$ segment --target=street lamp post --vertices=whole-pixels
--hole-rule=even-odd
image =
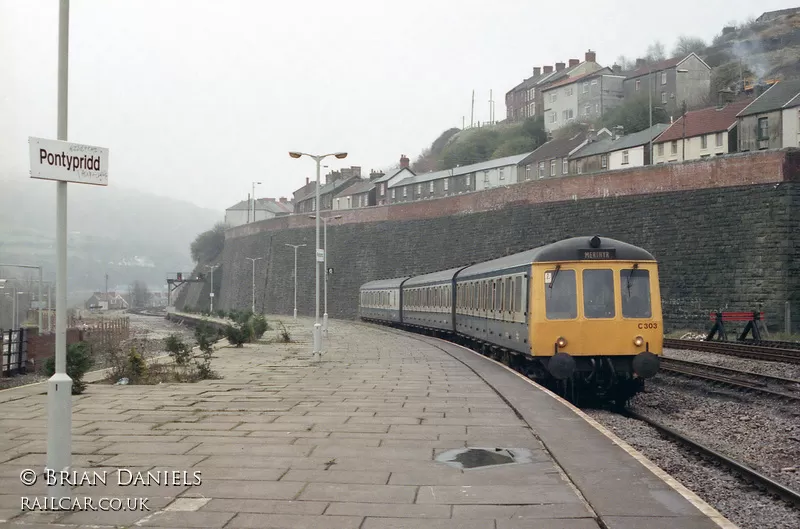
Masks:
[[[260,185],[263,183],[259,182],[252,182],[252,196],[251,194],[252,200],[252,222],[255,222],[256,210],[256,202],[255,193],[254,188],[255,190],[255,185]]]
[[[295,158],[306,156],[313,158],[316,163],[316,183],[315,198],[316,224],[315,261],[316,279],[315,302],[316,306],[315,313],[315,321],[313,335],[313,355],[317,357],[321,356],[321,326],[319,320],[319,286],[320,265],[324,260],[324,249],[322,255],[320,255],[321,249],[319,248],[320,238],[320,223],[319,212],[321,208],[320,199],[320,165],[323,158],[330,156],[334,156],[338,159],[343,159],[347,156],[347,152],[332,153],[321,155],[314,155],[298,152],[289,152],[290,157]]]
[[[213,285],[214,271],[219,265],[219,264],[215,265],[206,265],[206,268],[210,269],[211,277],[211,291],[209,297],[210,295],[210,308],[209,312],[213,314],[213,307],[214,289]]]
[[[306,246],[306,244],[296,245],[285,243],[286,246],[294,247],[294,300],[294,306],[293,317],[296,321],[297,317],[297,252],[298,248]]]
[[[249,258],[249,257],[245,259],[251,260],[252,266],[252,299],[251,312],[255,313],[255,262],[264,258],[260,258],[262,257],[256,258]]]
[[[342,215],[337,215],[332,217],[322,217],[321,219],[323,223],[324,255],[324,270],[325,274],[324,279],[324,304],[323,325],[322,330],[323,334],[327,336],[328,327],[327,294],[327,278],[328,274],[327,259],[327,225],[330,220],[335,219],[341,219]],[[310,218],[315,218],[315,216],[310,216]]]

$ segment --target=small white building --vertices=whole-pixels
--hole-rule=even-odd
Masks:
[[[249,222],[259,221],[269,219],[278,216],[291,214],[294,208],[292,202],[283,197],[279,199],[269,198],[255,199],[255,206],[252,200],[244,200],[226,209],[225,216],[225,224],[229,228],[245,224]]]
[[[752,98],[730,103],[721,107],[714,107],[688,112],[674,123],[654,140],[654,163],[656,164],[694,160],[718,156],[737,151],[737,114],[752,102]]]
[[[628,135],[620,134],[620,129],[612,130],[612,137],[591,143],[573,153],[569,158],[570,174],[583,174],[602,171],[625,169],[650,165],[649,152],[650,141],[656,138],[668,128],[669,124],[657,124],[650,128]]]

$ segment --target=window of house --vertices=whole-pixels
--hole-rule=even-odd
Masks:
[[[529,164],[527,164],[525,168],[525,179],[528,180],[530,179],[531,173],[531,165]]]
[[[550,123],[556,123],[557,121],[557,112],[551,112],[550,115]]]
[[[715,134],[715,145],[720,148],[723,144],[723,133],[719,132]]]
[[[567,158],[562,161],[562,174],[565,175],[569,173],[569,166]]]
[[[448,191],[449,187],[449,178],[445,178],[443,182],[443,187],[444,191]]]
[[[545,175],[545,162],[540,162],[539,165],[539,178],[543,178]]]
[[[657,152],[659,156],[663,156],[664,154],[664,145],[663,143],[659,143],[657,146]]]
[[[391,191],[391,198],[394,199],[396,198],[396,189],[393,188]]]
[[[418,184],[417,187],[417,193],[419,196],[422,192],[422,184]]]
[[[601,155],[601,167],[602,169],[606,169],[608,165],[607,160],[607,155]]]
[[[671,154],[677,154],[677,142],[676,140],[671,142]]]
[[[504,168],[500,168],[499,171],[499,178],[500,180],[504,180]]]
[[[665,71],[661,73],[661,83],[662,85],[666,85],[667,83],[667,72]]]
[[[596,79],[595,79],[591,81],[591,85],[594,86],[598,84],[598,80]]]
[[[583,93],[588,93],[589,89],[589,84],[588,82],[584,82],[583,85]]]
[[[550,175],[551,177],[556,176],[556,160],[552,160],[550,164]]]
[[[557,99],[557,93],[556,91],[552,91],[550,95],[550,100],[551,102],[555,102]]]
[[[469,174],[465,176],[465,184],[467,188],[470,186],[470,176]]]
[[[585,107],[585,115],[589,115],[591,111],[591,106],[590,104],[586,104]]]
[[[404,186],[403,189],[403,197],[406,198],[407,196],[407,192],[408,186]]]
[[[566,96],[572,95],[572,87],[567,87],[564,90]]]
[[[434,192],[434,183],[432,180],[429,184],[429,192],[432,193]]]
[[[706,149],[708,148],[707,141],[707,135],[702,135],[701,138],[701,149]]]
[[[629,163],[629,151],[626,150],[622,152],[622,164],[624,165]]]
[[[386,194],[385,193],[385,184],[381,183],[380,185],[379,183],[379,193],[382,195]]]
[[[769,131],[768,118],[764,117],[758,119],[758,140],[760,141],[769,140]]]
[[[338,198],[334,199],[336,200],[336,209],[340,209],[340,199]]]
[[[312,211],[315,211],[316,209],[316,199],[312,199]]]
[[[666,104],[667,102],[667,94],[666,92],[662,92],[661,95],[661,100],[662,104]]]
[[[641,81],[637,79],[635,82],[635,91],[639,91],[640,89],[640,87]]]
[[[352,197],[348,196],[347,199],[347,208],[351,208],[352,206]]]

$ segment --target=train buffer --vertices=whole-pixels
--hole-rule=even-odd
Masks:
[[[727,341],[726,323],[741,322],[747,322],[737,341],[744,341],[751,332],[754,340],[759,341],[764,337],[768,336],[768,332],[765,325],[764,313],[759,311],[729,312],[718,311],[710,313],[710,320],[714,322],[712,327],[707,336],[706,341],[712,341],[716,334],[721,341]]]

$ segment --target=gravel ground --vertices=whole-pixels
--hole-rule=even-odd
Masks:
[[[127,348],[134,346],[147,358],[166,354],[164,347],[164,340],[169,334],[176,333],[188,344],[195,345],[193,328],[168,321],[164,317],[146,316],[131,314],[123,314],[130,318],[130,339],[123,345]],[[0,377],[0,390],[45,381],[49,377],[36,373],[30,373],[11,377]],[[94,369],[101,369],[104,365],[97,365]],[[102,363],[102,358],[97,360]]]
[[[725,355],[714,353],[685,350],[668,349],[664,348],[664,357],[670,358],[705,363],[727,368],[748,371],[765,375],[796,379],[800,381],[800,364],[792,364],[776,362],[768,362]]]
[[[732,390],[712,388],[702,382],[661,376],[647,387],[647,392],[632,399],[631,409],[684,433],[694,440],[713,448],[757,470],[794,490],[800,490],[800,409],[794,406],[738,393]],[[653,428],[643,423],[601,410],[584,410],[603,424],[719,511],[742,529],[760,528],[793,529],[800,527],[800,510],[766,494],[739,479],[733,474],[692,454],[686,449],[664,438]]]

